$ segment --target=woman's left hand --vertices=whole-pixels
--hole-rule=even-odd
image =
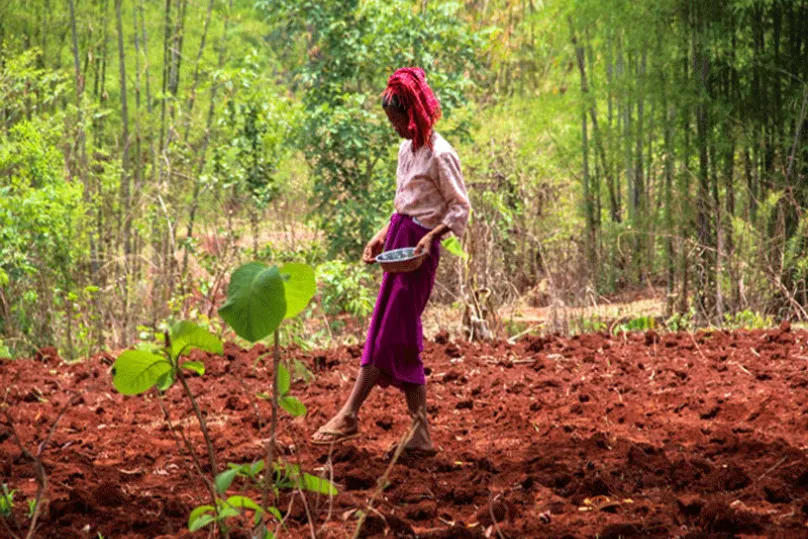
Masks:
[[[415,249],[415,256],[426,255],[430,255],[431,247],[434,240],[434,236],[432,233],[428,233],[420,240]]]

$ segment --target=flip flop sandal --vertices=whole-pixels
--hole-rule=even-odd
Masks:
[[[320,429],[316,433],[332,436],[332,438],[328,440],[319,440],[311,439],[310,443],[314,445],[328,446],[333,444],[336,445],[359,437],[360,435],[358,431],[351,433],[347,433],[340,431],[324,430]]]

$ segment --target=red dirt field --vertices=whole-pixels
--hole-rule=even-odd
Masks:
[[[422,461],[397,464],[363,529],[366,537],[688,537],[808,537],[808,333],[793,331],[786,324],[775,330],[682,334],[529,338],[515,345],[453,343],[443,334],[425,350],[432,434],[442,453]],[[202,483],[165,424],[154,396],[124,398],[113,390],[106,356],[67,366],[52,356],[33,360],[0,362],[0,384],[17,432],[32,452],[45,437],[58,413],[76,390],[84,393],[59,424],[42,458],[51,484],[39,538],[144,538],[207,537],[207,532],[187,533],[189,510],[208,501]],[[207,416],[220,465],[261,459],[270,407],[254,395],[269,389],[271,376],[263,362],[253,366],[263,347],[247,351],[229,343],[221,358],[195,353],[206,365],[209,373],[190,382]],[[354,509],[364,507],[386,467],[384,451],[405,432],[409,423],[402,394],[392,389],[373,392],[361,416],[363,437],[333,450],[333,478],[339,489],[329,516],[329,498],[309,494],[308,507],[319,537],[350,537],[357,524]],[[350,391],[361,349],[354,347],[319,353],[285,352],[306,362],[317,376],[310,386],[296,381],[292,390],[310,409],[305,421],[282,416],[279,446],[289,462],[300,460],[306,471],[327,476],[329,449],[308,445],[307,438],[337,408]],[[8,425],[0,422],[0,481],[17,490],[16,518],[25,522],[25,501],[37,491],[34,470],[15,444]],[[173,421],[184,421],[203,462],[205,449],[189,405],[175,386],[166,394]],[[296,496],[285,537],[312,537],[305,509]],[[278,507],[288,510],[289,494],[282,494]],[[235,531],[231,537],[250,537],[246,531]]]

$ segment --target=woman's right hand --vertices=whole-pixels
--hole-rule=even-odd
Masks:
[[[375,262],[375,258],[381,253],[384,247],[384,239],[380,235],[376,235],[366,246],[363,253],[363,261],[367,264],[372,264]]]

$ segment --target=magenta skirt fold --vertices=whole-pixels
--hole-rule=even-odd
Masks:
[[[432,246],[430,255],[416,271],[408,273],[384,274],[368,332],[361,361],[361,367],[371,365],[379,369],[382,374],[379,384],[383,387],[392,386],[402,388],[404,384],[425,385],[425,375],[421,355],[423,348],[423,336],[421,316],[429,299],[435,280],[439,259],[439,243],[436,239]],[[430,230],[418,224],[409,216],[393,214],[385,243],[385,251],[405,247],[414,247]]]

